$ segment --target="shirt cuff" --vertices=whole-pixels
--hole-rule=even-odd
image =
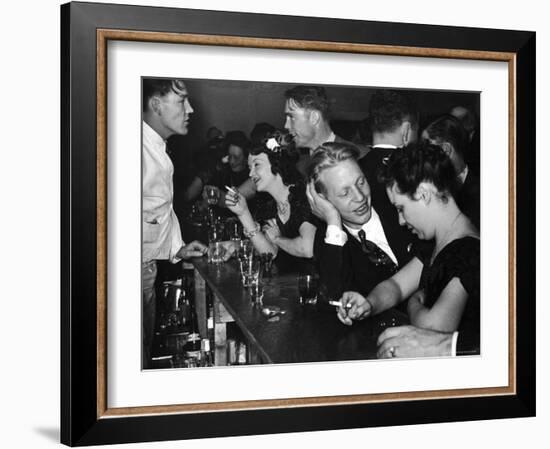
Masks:
[[[179,257],[177,257],[177,252],[170,257],[170,262],[173,264],[175,264],[181,261],[183,259]],[[185,247],[185,242],[182,242],[182,244],[178,249],[177,251],[183,247],[184,245]]]
[[[342,229],[335,225],[328,225],[326,230],[325,243],[333,245],[342,246],[347,242],[347,234]]]
[[[454,357],[456,356],[457,343],[458,337],[458,331],[455,331],[452,336],[451,349],[451,356]]]

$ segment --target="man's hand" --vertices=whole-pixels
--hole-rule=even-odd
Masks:
[[[222,244],[222,245],[225,250],[225,252],[223,256],[223,262],[225,262],[231,258],[235,253],[236,255],[238,242],[232,241],[224,241],[220,243]]]
[[[311,209],[314,215],[327,223],[327,225],[334,225],[341,228],[341,219],[338,211],[332,203],[331,203],[316,191],[313,181],[308,183],[306,190],[306,195]]]
[[[182,259],[187,259],[195,257],[201,257],[207,253],[207,247],[202,243],[198,241],[194,241],[190,243],[181,247],[176,256]]]
[[[369,316],[372,311],[372,306],[368,299],[364,297],[359,293],[351,291],[343,293],[341,300],[340,298],[341,305],[337,311],[337,315],[341,322],[347,325],[351,325],[354,320],[360,320]]]
[[[409,357],[427,357],[450,356],[452,351],[452,337],[453,333],[442,332],[424,329],[408,325],[409,326],[390,327],[380,334],[378,341],[378,350],[377,354],[378,358]]]

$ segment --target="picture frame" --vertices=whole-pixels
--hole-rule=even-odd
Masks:
[[[61,441],[70,446],[336,429],[437,422],[535,416],[535,260],[535,175],[535,140],[535,33],[528,32],[374,22],[85,3],[71,3],[61,6],[62,97],[61,102],[62,125],[61,192],[62,209],[61,250]],[[250,48],[271,48],[409,56],[506,61],[509,67],[510,104],[509,108],[510,246],[509,297],[510,324],[509,384],[507,388],[487,388],[473,396],[464,391],[444,396],[440,394],[397,393],[383,399],[374,396],[352,400],[332,397],[259,404],[241,403],[223,407],[178,406],[156,407],[145,410],[111,410],[107,407],[106,348],[106,223],[107,219],[106,154],[107,87],[106,82],[106,44],[113,40],[182,43]]]

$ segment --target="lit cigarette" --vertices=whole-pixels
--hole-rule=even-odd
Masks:
[[[235,190],[228,186],[225,186],[226,189],[230,192],[236,195],[237,195],[237,192]]]
[[[334,301],[330,300],[328,301],[329,305],[330,305],[338,307],[342,307],[342,302],[340,301]],[[350,309],[352,306],[352,304],[351,303],[347,303],[345,306],[346,309]]]

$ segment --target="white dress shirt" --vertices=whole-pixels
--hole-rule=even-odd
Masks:
[[[464,184],[469,172],[469,169],[468,165],[466,165],[462,172],[458,175],[458,178],[461,184]]]
[[[360,239],[358,235],[359,231],[362,229],[365,233],[365,238],[374,243],[388,255],[396,265],[398,265],[398,261],[391,248],[386,237],[380,218],[374,208],[371,208],[371,217],[368,222],[364,224],[361,229],[356,229],[350,228],[344,224],[349,234],[353,236],[356,240],[360,242]],[[333,225],[329,225],[327,228],[325,240],[326,243],[341,246],[345,244],[347,240],[345,232],[341,229]]]
[[[151,128],[147,123],[143,121],[142,181],[143,185],[142,200],[143,244],[142,262],[148,262],[152,260],[170,260],[173,264],[179,261],[175,254],[184,245],[178,220],[173,208],[173,164],[166,151],[166,144],[162,137]]]

